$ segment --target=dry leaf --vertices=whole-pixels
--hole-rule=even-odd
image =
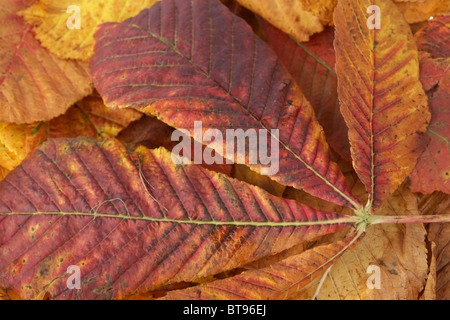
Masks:
[[[32,26],[37,38],[42,44],[46,48],[54,54],[63,59],[72,59],[89,60],[93,52],[94,40],[93,35],[96,29],[97,25],[109,21],[122,21],[137,14],[143,9],[150,7],[159,0],[141,0],[137,1],[117,0],[40,0],[32,6],[20,12],[20,15]],[[68,23],[75,19],[76,10],[79,10],[79,16],[80,28],[68,28]],[[76,6],[73,10],[71,6]]]
[[[98,90],[108,107],[115,108],[131,107],[154,116],[175,128],[188,130],[190,135],[202,143],[195,131],[195,120],[202,119],[202,133],[209,129],[236,130],[262,130],[272,137],[266,142],[268,151],[279,141],[279,170],[270,177],[279,183],[302,189],[318,197],[346,206],[359,207],[358,201],[352,197],[336,164],[330,161],[330,152],[322,130],[314,115],[313,110],[294,81],[267,45],[254,34],[248,25],[216,0],[187,2],[181,1],[164,1],[156,4],[150,9],[143,10],[139,15],[122,23],[108,23],[101,26],[95,36],[97,40],[95,53],[90,62],[92,74]],[[222,143],[211,147],[219,154],[232,161],[240,155],[247,158],[246,164],[254,171],[261,173],[264,166],[260,163],[249,163],[248,156],[235,149],[226,155]],[[179,20],[169,19],[173,11],[191,11],[194,17],[179,15]],[[116,42],[131,39],[128,46],[110,46]],[[161,19],[168,22],[160,35],[160,23]],[[278,130],[279,138],[274,138],[274,130]],[[185,25],[184,32],[180,32],[180,24]],[[215,28],[204,28],[211,25]]]
[[[450,300],[450,263],[449,265],[450,257],[450,224],[433,224],[429,226],[428,240],[435,244],[435,247],[433,251],[433,257],[436,261],[435,272],[436,270],[436,298],[440,300]],[[440,203],[435,213],[440,214],[449,212],[450,208],[450,199],[447,195],[447,200]]]
[[[33,0],[0,0],[0,19],[2,23],[0,27],[0,45],[2,52],[0,59],[0,121],[18,124],[49,120],[54,117],[62,114],[74,103],[90,93],[92,89],[89,83],[89,74],[86,63],[75,61],[61,60],[43,48],[35,36],[31,26],[26,24],[21,17],[17,16],[17,11],[25,8],[32,4]]]
[[[410,24],[428,20],[431,17],[444,14],[448,15],[450,12],[450,2],[447,0],[427,0],[419,2],[397,2],[396,4],[398,8],[404,16],[406,21]]]
[[[412,193],[406,180],[426,146],[426,135],[445,119],[447,88],[445,76],[447,18],[441,17],[415,26],[418,51],[409,26],[392,0],[340,0],[334,14],[336,30],[333,49],[333,29],[313,36],[308,44],[295,41],[277,29],[271,34],[255,14],[228,0],[229,9],[218,0],[163,0],[137,14],[134,10],[143,3],[126,2],[122,7],[110,7],[110,0],[92,2],[82,9],[81,22],[89,22],[89,30],[61,30],[66,19],[65,2],[15,0],[3,13],[22,27],[1,37],[5,57],[20,66],[23,48],[33,48],[27,40],[36,42],[33,26],[45,42],[58,39],[53,47],[61,54],[78,54],[89,57],[94,27],[100,20],[136,16],[99,25],[95,34],[95,52],[89,63],[99,95],[84,98],[61,117],[20,126],[6,125],[0,138],[0,154],[9,168],[19,165],[0,182],[0,299],[238,299],[448,299],[448,195],[438,192],[423,195]],[[275,3],[264,2],[254,11],[276,5],[265,18],[308,36],[316,26],[320,29],[330,21],[334,3],[302,0],[300,6],[283,7],[292,2],[281,0]],[[349,128],[352,164],[331,151],[324,137],[330,138],[334,148],[345,157],[337,142],[348,143],[344,123],[338,131],[328,122],[338,120],[336,91],[344,119]],[[267,169],[263,161],[249,162],[256,143],[271,153],[276,169],[269,178],[259,175]],[[268,133],[268,140],[243,138],[228,153],[226,134]],[[189,146],[179,154],[195,161],[178,164],[173,157],[180,144],[170,138],[178,131]],[[381,29],[372,29],[366,23],[372,14],[365,9],[373,3],[381,7]],[[444,190],[445,182],[436,182],[438,175],[446,173],[446,160],[443,156],[430,177],[438,190]],[[74,291],[68,283],[68,267],[79,268],[81,289]],[[3,95],[14,91],[4,89],[18,65],[8,63],[0,83]],[[64,78],[60,74],[46,94],[57,102],[56,92],[64,88]],[[36,4],[24,13],[27,19],[39,19],[29,27],[15,11]],[[32,150],[41,137],[66,137],[51,139]],[[426,132],[430,117],[426,99],[430,100],[433,122]],[[34,82],[15,81],[32,91]],[[198,162],[197,152],[212,156]],[[378,285],[378,269],[381,288],[371,288],[369,280]],[[138,144],[167,147],[150,150]],[[203,136],[213,130],[214,143]],[[120,133],[120,140],[104,138]],[[264,35],[276,53],[260,38]],[[238,164],[221,164],[226,158]],[[235,14],[245,17],[253,29]],[[424,190],[432,184],[423,179]],[[418,183],[412,174],[412,189]],[[407,6],[421,5],[412,0]],[[26,118],[26,111],[16,110]]]
[[[354,167],[370,196],[370,201],[376,207],[380,206],[383,200],[393,193],[414,168],[418,158],[425,148],[428,141],[424,135],[430,119],[426,96],[419,80],[419,66],[417,49],[409,27],[391,1],[379,1],[380,10],[390,14],[384,14],[379,28],[368,29],[366,23],[366,10],[373,2],[369,0],[362,1],[341,0],[336,8],[334,15],[336,27],[335,45],[336,53],[336,69],[338,80],[338,89],[341,111],[349,129],[349,136]]]
[[[15,168],[24,160],[27,155],[42,143],[49,138],[70,137],[84,136],[99,139],[114,137],[131,122],[140,118],[142,114],[132,109],[122,110],[112,110],[105,107],[101,98],[97,95],[90,95],[77,103],[64,114],[47,122],[37,122],[30,124],[23,124],[19,125],[0,122],[0,180],[2,180],[7,173]]]
[[[332,16],[334,8],[338,0],[286,0],[270,1],[248,0],[237,0],[241,5],[256,13],[284,32],[292,36],[299,41],[308,41],[310,35],[322,31],[325,25],[329,24],[333,18]]]

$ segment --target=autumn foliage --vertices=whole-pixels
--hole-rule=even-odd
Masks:
[[[337,0],[281,0],[276,2],[249,0],[144,0],[140,1],[84,0],[0,0],[0,207],[0,299],[449,299],[450,170],[449,127],[450,8],[447,1]],[[224,145],[200,139],[195,122],[202,121],[201,133],[255,130],[271,133],[263,142],[269,151],[277,145],[276,171],[267,176],[265,162],[252,162],[245,148],[225,152]],[[174,132],[182,132],[190,147],[181,165],[173,156],[179,142],[173,139]],[[80,269],[81,288],[68,286],[69,268]],[[370,287],[368,270],[379,269],[379,288]],[[195,152],[213,155],[219,162],[196,161]],[[379,11],[379,27],[370,27],[374,5]],[[72,27],[78,18],[80,28]]]

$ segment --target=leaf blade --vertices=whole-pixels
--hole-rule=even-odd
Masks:
[[[176,299],[187,300],[227,300],[231,299],[270,300],[276,300],[287,299],[293,294],[308,284],[320,274],[331,266],[335,260],[342,256],[348,249],[355,245],[363,238],[363,234],[353,234],[348,236],[343,240],[337,241],[327,245],[318,246],[299,254],[291,256],[279,262],[274,263],[268,267],[260,269],[246,271],[241,274],[225,279],[215,281],[190,288],[168,292],[164,299],[172,300]]]
[[[55,299],[74,298],[122,298],[134,292],[143,292],[156,289],[163,285],[192,280],[234,268],[268,254],[278,252],[306,239],[335,231],[348,225],[352,218],[314,210],[290,200],[275,197],[260,189],[207,170],[199,166],[174,166],[169,153],[163,149],[151,151],[141,147],[130,155],[117,140],[96,141],[87,139],[57,139],[47,142],[0,183],[0,227],[5,231],[0,236],[1,286],[14,288],[23,298],[36,298],[47,289]],[[67,265],[79,265],[82,276],[82,292],[68,291],[64,281]],[[110,170],[97,166],[103,162]]]
[[[337,57],[336,69],[338,76],[338,89],[341,111],[348,126],[352,157],[355,169],[370,195],[370,200],[376,208],[399,186],[412,170],[419,156],[425,148],[427,141],[423,134],[430,120],[426,97],[419,81],[418,54],[408,26],[395,6],[391,1],[374,1],[381,8],[381,28],[370,30],[365,23],[369,16],[365,14],[368,7],[374,3],[370,1],[340,1],[335,11],[336,36],[335,45]]]
[[[134,107],[156,116],[173,127],[188,129],[194,137],[193,120],[201,119],[204,132],[209,128],[232,129],[264,129],[271,133],[271,129],[280,129],[280,172],[273,176],[279,183],[305,189],[317,196],[342,205],[358,207],[359,203],[351,194],[341,173],[335,163],[330,162],[329,150],[320,127],[309,104],[274,55],[240,18],[233,16],[226,8],[216,1],[203,0],[191,3],[180,1],[165,1],[120,24],[103,24],[96,33],[96,52],[91,61],[91,70],[98,90],[109,107]],[[106,75],[104,69],[114,62],[114,71]],[[121,48],[112,44],[123,41],[130,44]],[[138,54],[146,55],[138,61],[129,61]],[[250,164],[251,169],[260,172],[262,166]],[[138,73],[130,74],[125,72],[139,68],[143,69]],[[252,52],[252,56],[243,56],[239,51]],[[177,19],[163,19],[169,15],[176,15]],[[160,21],[166,21],[160,29]]]
[[[318,120],[324,130],[328,142],[333,149],[346,160],[351,160],[350,149],[350,145],[348,141],[348,131],[347,126],[339,110],[339,103],[337,91],[337,77],[334,69],[335,65],[335,54],[333,45],[334,39],[334,28],[328,27],[320,33],[311,37],[309,41],[305,43],[298,42],[274,27],[264,20],[260,19],[260,23],[264,37],[271,47],[277,54],[279,58],[299,85],[306,97],[313,107]]]
[[[17,11],[31,5],[32,1],[15,1],[1,1],[0,6],[5,9],[0,12],[0,20],[7,22],[1,25],[1,33],[0,44],[5,52],[0,58],[0,68],[2,72],[0,79],[1,94],[0,99],[0,121],[4,122],[20,124],[38,121],[45,121],[62,114],[74,103],[90,93],[92,89],[89,83],[88,64],[75,61],[66,61],[55,57],[40,45],[29,25],[25,23],[23,19],[17,15]]]

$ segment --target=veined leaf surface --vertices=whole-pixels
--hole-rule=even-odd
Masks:
[[[438,190],[450,194],[450,127],[449,123],[450,115],[450,57],[432,59],[428,53],[420,52],[421,81],[429,97],[430,110],[432,114],[431,122],[426,134],[430,139],[429,144],[418,160],[417,164],[410,176],[411,180],[411,190],[425,194]]]
[[[0,15],[0,46],[2,50],[0,57],[0,121],[19,124],[50,120],[54,117],[62,114],[74,103],[90,93],[92,89],[89,83],[89,73],[87,64],[72,60],[63,60],[54,56],[43,47],[35,37],[31,26],[26,24],[21,16],[16,15],[18,11],[31,5],[34,1],[28,0],[0,0]]]
[[[370,196],[370,201],[377,208],[403,181],[410,174],[426,145],[427,140],[423,134],[430,120],[426,96],[419,80],[419,67],[417,50],[409,27],[396,7],[390,0],[341,0],[337,5],[334,16],[336,28],[335,45],[337,58],[336,67],[338,78],[338,89],[341,111],[349,128],[349,136],[354,167]],[[372,13],[366,13],[370,5],[377,5],[380,10],[381,21],[380,29],[375,28],[369,29],[367,22]]]
[[[333,44],[334,40],[334,28],[328,27],[322,32],[312,36],[308,42],[303,43],[297,42],[286,34],[276,28],[265,21],[261,19],[260,22],[262,31],[266,40],[271,47],[296,81],[305,96],[313,107],[318,120],[324,129],[325,135],[330,146],[340,155],[347,160],[351,161],[350,150],[350,145],[348,139],[348,129],[339,108],[339,103],[337,89],[337,77],[334,69],[336,61]]]
[[[419,159],[417,164],[411,175],[411,189],[416,192],[420,192],[424,194],[439,190],[450,194],[450,128],[449,124],[450,110],[450,44],[449,40],[450,34],[450,17],[446,16],[440,16],[430,21],[414,35],[419,49],[420,65],[420,80],[428,96],[429,100],[430,111],[432,116],[430,126],[428,127],[427,134],[430,138],[430,142],[426,149]]]
[[[43,142],[49,138],[59,138],[63,137],[67,138],[80,136],[98,139],[114,137],[125,127],[131,122],[140,118],[142,114],[133,109],[115,110],[111,110],[104,105],[101,98],[97,95],[93,94],[86,97],[67,110],[66,113],[47,122],[36,122],[29,124],[13,124],[0,122],[0,167],[2,170],[0,173],[0,182],[8,172],[12,170],[24,160],[26,156]]]
[[[91,60],[91,70],[95,85],[109,107],[133,107],[156,116],[173,127],[187,129],[194,136],[194,121],[202,120],[203,132],[209,129],[240,129],[245,130],[250,129],[278,129],[280,146],[279,159],[279,172],[270,177],[280,183],[302,189],[316,196],[341,205],[360,207],[358,200],[351,195],[344,178],[336,164],[330,161],[329,148],[311,107],[294,81],[264,42],[257,37],[243,20],[234,15],[217,0],[184,1],[180,0],[165,0],[143,11],[137,16],[120,23],[106,23],[100,26],[95,36],[96,40],[95,52]],[[248,164],[253,170],[260,172],[262,167],[258,164]]]
[[[24,17],[25,21],[32,26],[37,38],[45,48],[62,59],[78,59],[88,61],[90,57],[93,53],[94,41],[93,35],[98,24],[108,21],[122,21],[137,14],[143,9],[149,7],[159,0],[141,0],[137,1],[119,0],[101,0],[97,1],[87,0],[40,0],[35,2],[32,6],[18,13]],[[76,9],[79,9],[79,18],[80,28],[68,28],[67,21],[75,23]]]
[[[328,269],[342,254],[355,245],[363,238],[363,234],[351,234],[343,240],[334,242],[327,245],[318,246],[297,255],[292,256],[261,269],[246,271],[241,274],[225,279],[204,284],[191,288],[169,292],[164,299],[199,300],[227,300],[242,299],[265,300],[269,299],[274,300],[287,299],[301,288],[305,286],[320,275],[320,271]]]
[[[130,153],[116,140],[97,141],[79,138],[75,139],[56,139],[46,142],[0,183],[0,287],[15,289],[23,299],[40,298],[47,290],[54,299],[78,298],[87,299],[122,298],[133,293],[141,293],[175,283],[194,280],[238,267],[246,263],[286,249],[300,242],[338,230],[354,221],[349,217],[315,210],[292,200],[275,197],[258,188],[194,165],[174,165],[169,152],[164,149],[149,150],[141,147]],[[66,270],[71,264],[80,267],[83,291],[68,290]]]
[[[414,36],[419,50],[429,52],[432,58],[450,58],[450,46],[449,42],[450,34],[450,16],[438,16],[432,20],[428,21],[425,27],[419,30]]]
[[[332,22],[333,10],[338,0],[287,0],[269,1],[247,0],[236,0],[243,6],[256,13],[284,32],[292,36],[299,41],[308,41],[310,35],[322,31],[324,26]]]

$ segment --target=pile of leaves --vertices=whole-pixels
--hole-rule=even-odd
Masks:
[[[168,0],[119,1],[115,0],[0,0],[0,122],[0,299],[450,299],[449,285],[450,157],[449,141],[450,29],[449,4],[446,0],[409,1],[371,0],[270,1]],[[194,131],[194,121],[202,121],[203,130],[251,129],[279,130],[279,171],[271,176],[261,175],[263,164],[175,164],[171,157],[173,130],[186,129],[195,147],[224,156],[217,144],[202,145]],[[67,286],[69,266],[78,266],[81,273],[81,289]],[[380,8],[381,28],[370,28],[366,22],[372,14],[366,9],[374,4]],[[71,4],[80,7],[81,28],[68,28]],[[371,265],[380,268],[379,289],[367,285]],[[243,155],[236,149],[231,160]]]

